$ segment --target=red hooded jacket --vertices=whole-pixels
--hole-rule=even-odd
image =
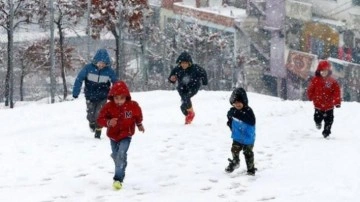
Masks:
[[[319,62],[315,75],[310,82],[307,90],[307,94],[310,101],[313,101],[314,107],[319,110],[324,111],[330,110],[334,108],[334,106],[341,106],[341,98],[340,87],[338,83],[335,79],[331,77],[331,65],[327,60],[323,60]],[[329,70],[328,76],[324,77],[321,76],[319,72],[323,70]]]
[[[107,136],[112,140],[117,142],[127,137],[134,135],[135,129],[135,125],[139,126],[143,124],[142,123],[143,118],[141,109],[137,102],[131,100],[130,93],[127,86],[124,81],[119,81],[114,84],[111,88],[109,92],[108,97],[109,102],[104,105],[100,111],[97,120],[98,124],[103,127],[107,127]],[[119,106],[119,105],[115,103],[113,97],[117,95],[125,95],[126,99],[125,103]],[[108,122],[113,118],[118,118],[117,123],[114,127],[108,126]]]

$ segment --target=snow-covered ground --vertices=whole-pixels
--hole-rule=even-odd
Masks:
[[[95,139],[89,131],[85,117],[85,101],[83,97],[73,101],[51,104],[46,104],[41,102],[17,103],[15,109],[0,108],[1,133],[0,138],[0,201],[8,202],[75,201],[127,201],[185,202],[200,201],[237,201],[250,202],[254,201],[309,202],[356,202],[360,200],[360,137],[359,129],[360,113],[360,103],[343,103],[341,108],[335,110],[335,120],[330,138],[324,139],[313,123],[313,103],[301,101],[283,101],[277,98],[252,93],[248,93],[250,104],[257,118],[257,137],[254,149],[256,166],[258,170],[255,177],[244,175],[245,167],[244,158],[241,154],[241,167],[232,174],[225,173],[224,169],[228,164],[227,159],[231,156],[230,149],[231,145],[230,132],[226,125],[226,113],[230,106],[228,100],[231,92],[220,92],[200,91],[193,99],[196,116],[192,125],[184,125],[184,118],[179,110],[180,99],[176,91],[153,91],[132,94],[133,99],[139,102],[143,110],[145,134],[137,132],[132,141],[128,154],[128,167],[122,191],[112,190],[113,163],[110,157],[110,146],[108,138],[104,134],[101,140]]]

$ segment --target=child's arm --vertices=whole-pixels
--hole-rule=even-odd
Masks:
[[[198,65],[198,69],[197,70],[199,74],[198,76],[199,76],[201,80],[203,85],[207,85],[208,83],[207,73],[206,73],[205,69],[199,66]]]
[[[135,120],[136,126],[137,126],[139,131],[141,132],[145,132],[144,126],[143,126],[142,122],[143,120],[142,111],[140,107],[137,102],[133,102],[135,103]]]
[[[339,82],[334,82],[333,86],[334,92],[334,101],[333,101],[335,106],[338,108],[341,106],[341,96],[340,87],[338,83]]]
[[[168,76],[168,81],[171,83],[175,83],[177,80],[177,68],[176,67],[173,69],[172,70],[169,77]]]
[[[228,111],[227,116],[228,119],[227,124],[231,131],[232,129],[232,118],[233,110],[232,109],[234,108],[232,108]]]
[[[87,66],[88,68],[87,64],[86,66],[84,66],[78,74],[75,81],[73,88],[73,93],[72,93],[74,98],[77,98],[79,95],[81,90],[82,84],[88,73]]]

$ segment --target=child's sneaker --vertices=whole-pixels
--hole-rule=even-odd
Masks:
[[[114,181],[113,184],[113,188],[116,190],[120,190],[122,187],[122,183],[119,181]]]
[[[100,139],[101,135],[101,130],[103,129],[99,128],[96,128],[95,131],[95,138]]]
[[[229,158],[228,161],[229,161],[229,165],[225,168],[225,171],[229,173],[233,172],[235,169],[239,168],[240,164],[239,160],[237,159],[232,160],[232,159]]]
[[[193,112],[188,112],[187,116],[185,118],[185,124],[191,124],[191,123],[193,120],[195,116],[195,113]]]
[[[253,168],[251,169],[250,169],[247,171],[247,175],[250,175],[255,176],[255,172],[257,171],[257,168]]]

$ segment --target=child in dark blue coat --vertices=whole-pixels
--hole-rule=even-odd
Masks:
[[[198,91],[201,85],[207,85],[208,83],[207,74],[204,68],[203,68],[198,65],[193,63],[191,55],[185,51],[180,54],[176,61],[177,65],[171,72],[167,80],[172,83],[178,83],[177,90],[181,98],[182,105],[181,103],[180,109],[185,116],[185,124],[191,124],[195,116],[195,114],[191,100],[191,99]]]
[[[254,165],[254,157],[253,148],[255,140],[255,127],[256,119],[253,111],[248,105],[248,100],[246,91],[242,88],[236,88],[232,93],[230,100],[230,104],[234,107],[231,107],[227,114],[228,120],[227,124],[230,128],[232,132],[231,136],[233,140],[231,151],[233,159],[228,158],[229,164],[224,171],[230,173],[240,166],[240,162],[239,155],[240,151],[243,150],[247,167],[247,175],[255,175],[256,169]]]

